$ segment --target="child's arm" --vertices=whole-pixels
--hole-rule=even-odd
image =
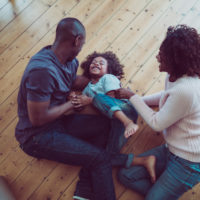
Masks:
[[[81,94],[83,95],[77,95],[72,98],[71,101],[75,109],[79,110],[80,109],[87,105],[91,104],[93,99],[92,97],[88,97],[88,96]]]
[[[83,95],[77,95],[73,97],[72,97],[71,101],[75,109],[75,111],[76,111],[80,114],[86,114],[99,115],[100,113],[92,104],[92,102],[93,98],[82,94]]]

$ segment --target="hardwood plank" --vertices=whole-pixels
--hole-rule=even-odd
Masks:
[[[58,199],[62,195],[66,188],[67,187],[69,187],[74,180],[76,178],[79,171],[80,167],[76,167],[62,164],[59,164],[52,172],[33,193],[32,193],[30,197],[28,197],[29,200],[44,199],[53,199],[51,200]],[[55,181],[56,179],[56,183]]]
[[[33,1],[32,1],[26,9],[25,9],[11,22],[0,32],[0,54],[14,42],[27,28],[31,26],[31,24],[41,17],[41,15],[47,11],[56,1],[57,0],[48,0],[44,1],[37,0]]]
[[[11,188],[17,198],[18,199],[23,200],[27,200],[27,199],[35,189],[37,189],[40,184],[44,181],[45,181],[46,177],[51,173],[54,168],[59,165],[58,163],[50,161],[44,160],[38,160],[34,159],[31,163],[31,164],[26,167],[26,168],[15,181],[10,184]]]
[[[23,152],[17,145],[15,148],[12,148],[12,154],[11,152],[4,161],[0,163],[0,174],[5,177],[7,181],[11,184],[21,173],[27,166],[31,164],[31,163],[34,159]]]
[[[144,197],[137,193],[131,190],[125,190],[127,191],[123,193],[123,195],[118,199],[121,200],[128,200],[132,199],[137,200],[143,200],[144,198]]]
[[[72,199],[72,198],[74,194],[75,189],[77,181],[78,181],[78,176],[66,189],[62,195],[61,194],[60,198],[57,199],[60,200],[65,200]]]
[[[8,3],[9,3],[9,0],[1,0],[0,3],[0,12],[2,8]]]
[[[182,14],[185,15],[185,16],[182,22],[180,23],[185,24],[186,24],[195,28],[199,31],[200,29],[200,20],[199,22],[200,14],[199,16],[200,10],[200,1],[197,1],[193,7],[191,8],[189,12],[185,13]]]
[[[104,27],[104,26],[106,22],[111,20],[112,16],[118,13],[119,9],[125,5],[127,4],[127,0],[125,1],[118,1],[106,0],[97,8],[99,9],[94,10],[92,14],[84,21],[84,23],[86,30],[86,36],[87,40],[86,44],[93,38],[102,27]]]
[[[24,9],[34,0],[25,0],[27,1],[21,0],[16,0],[14,1],[9,1],[0,11],[0,20],[1,18],[0,25],[0,31],[10,22]]]
[[[133,21],[134,21],[137,16],[145,9],[146,4],[145,0],[139,1],[140,0],[134,1],[129,0],[125,6],[120,9],[118,13],[112,17],[112,19],[103,27],[96,33],[94,38],[88,41],[87,45],[87,49],[86,46],[83,51],[80,53],[79,57],[81,58],[85,58],[86,56],[94,51],[104,51],[113,43],[114,39],[114,38],[118,37],[123,30]],[[148,0],[147,5],[150,1]]]
[[[2,78],[22,57],[40,40],[51,28],[56,26],[55,25],[59,20],[61,18],[67,14],[64,12],[68,12],[77,4],[76,0],[70,1],[60,0],[58,3],[49,8],[47,12],[43,15],[34,23],[16,40],[12,44],[9,48],[4,51],[0,56],[0,66],[1,64],[0,73],[1,73],[0,77]],[[37,28],[40,27],[40,29]],[[66,10],[64,9],[67,8]],[[17,52],[16,50],[17,47]]]
[[[199,200],[200,198],[200,183],[198,184],[193,188],[184,194],[183,194],[179,200]]]
[[[12,121],[17,117],[17,98],[18,90],[19,89],[15,90],[13,94],[10,95],[2,105],[0,105],[1,110],[0,115],[0,136],[3,131],[10,123]],[[9,91],[9,88],[8,89]]]
[[[145,9],[120,35],[121,36],[115,39],[116,41],[106,50],[110,50],[114,52],[118,55],[119,59],[121,59],[126,55],[128,54],[130,47],[131,46],[135,44],[140,37],[142,35],[152,26],[159,17],[167,8],[169,4],[169,2],[167,1],[153,0]],[[159,7],[159,9],[156,8]]]
[[[0,140],[3,141],[0,146],[0,164],[6,159],[10,152],[11,154],[17,145],[18,147],[18,144],[15,138],[14,134],[17,121],[17,118],[15,118],[10,124],[0,135]]]

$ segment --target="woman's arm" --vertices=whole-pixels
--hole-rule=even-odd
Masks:
[[[147,95],[142,97],[142,98],[147,105],[150,106],[158,106],[160,101],[160,99],[164,91],[160,91],[162,92],[155,93],[151,95]]]
[[[138,112],[150,127],[156,131],[161,131],[169,127],[185,116],[188,113],[191,103],[190,101],[191,99],[185,91],[182,91],[178,90],[180,91],[175,91],[168,93],[165,94],[165,100],[160,110],[157,112],[153,110],[148,106],[146,104],[143,100],[142,98],[137,95],[132,96],[129,100],[131,102]]]

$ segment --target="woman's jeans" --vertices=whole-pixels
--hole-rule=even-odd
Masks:
[[[164,145],[157,147],[152,149],[140,155],[140,156],[155,155],[156,157],[156,172],[157,180],[155,184],[151,183],[150,177],[146,169],[142,166],[135,166],[128,169],[121,169],[119,173],[119,180],[126,186],[144,195],[146,200],[173,200],[177,199],[185,192],[190,189],[195,185],[200,182],[200,163],[196,163],[188,161],[177,156],[169,152],[168,148]]]
[[[111,131],[110,135],[110,120],[102,116],[88,115],[75,115],[77,114],[64,117],[51,124],[47,129],[41,131],[34,134],[36,135],[20,147],[28,154],[38,158],[43,158],[60,162],[72,165],[79,165],[83,167],[80,173],[80,177],[87,181],[86,187],[91,185],[94,196],[89,199],[102,200],[116,200],[112,176],[112,165],[129,167],[132,162],[132,155],[118,154],[113,152],[119,152],[120,146],[109,146],[108,141],[112,142],[112,133],[115,133],[115,137],[119,139],[123,132],[123,127],[117,121],[113,121]],[[123,143],[123,141],[117,143],[119,144]]]

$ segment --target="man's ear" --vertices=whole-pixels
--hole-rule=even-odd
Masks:
[[[80,46],[81,40],[81,35],[79,35],[75,37],[74,45],[77,47],[78,46]]]

